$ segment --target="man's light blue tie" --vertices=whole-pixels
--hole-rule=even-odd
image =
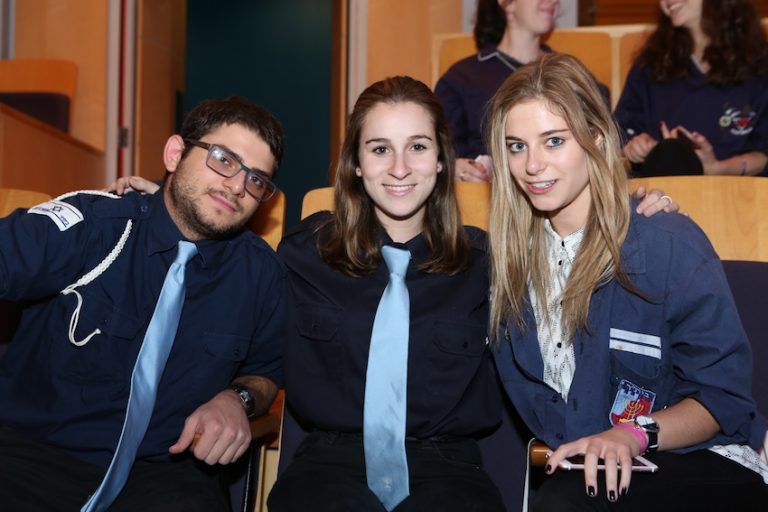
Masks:
[[[389,282],[380,300],[374,321],[370,345],[366,378],[364,409],[364,447],[368,485],[389,512],[409,495],[409,476],[405,448],[406,398],[410,312],[408,290],[404,279],[410,258],[410,251],[383,245],[382,254],[389,271]]]
[[[185,295],[184,281],[186,263],[198,252],[196,247],[192,242],[180,241],[178,245],[178,254],[168,271],[133,370],[129,399],[121,435],[111,463],[99,487],[82,508],[80,512],[98,512],[107,510],[124,486],[134,462],[137,450],[146,432],[154,406],[157,392],[157,387],[176,335]]]

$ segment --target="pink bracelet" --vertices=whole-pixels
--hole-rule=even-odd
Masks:
[[[639,455],[643,455],[646,451],[648,446],[649,441],[647,436],[644,430],[632,422],[619,422],[613,427],[622,429],[632,433],[639,442],[641,447]]]

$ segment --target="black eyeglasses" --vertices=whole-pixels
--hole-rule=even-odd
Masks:
[[[266,173],[258,169],[251,169],[244,165],[239,157],[227,149],[215,144],[211,144],[197,140],[189,139],[184,139],[185,143],[207,150],[206,165],[212,170],[223,177],[230,178],[238,174],[242,169],[245,173],[244,189],[259,202],[268,201],[275,193],[277,188]]]

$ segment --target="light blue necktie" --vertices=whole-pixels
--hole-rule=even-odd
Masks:
[[[186,263],[198,252],[196,247],[192,242],[180,241],[178,245],[178,254],[168,271],[133,370],[130,393],[123,427],[113,459],[99,487],[82,508],[80,512],[98,512],[107,510],[124,486],[134,462],[137,450],[146,432],[154,406],[157,392],[157,387],[176,335],[185,295],[184,281]]]
[[[366,380],[364,408],[364,447],[368,485],[389,512],[409,495],[409,476],[405,448],[406,398],[410,310],[408,289],[404,280],[410,258],[410,251],[383,245],[381,252],[389,270],[389,282],[380,300],[374,321],[369,352]]]

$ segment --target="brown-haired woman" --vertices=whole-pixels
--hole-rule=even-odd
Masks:
[[[500,494],[482,467],[475,436],[494,427],[500,419],[500,403],[487,348],[488,282],[484,235],[479,229],[463,228],[454,194],[454,154],[440,104],[428,87],[409,77],[393,77],[373,84],[361,94],[351,115],[336,174],[335,213],[324,212],[310,216],[286,234],[278,251],[288,268],[297,313],[287,335],[285,355],[286,397],[289,407],[302,424],[313,431],[302,444],[285,472],[278,478],[269,499],[270,511],[340,510],[377,511],[385,510],[504,511]],[[405,448],[408,490],[391,502],[373,492],[366,442],[369,373],[379,364],[368,357],[379,301],[389,279],[383,252],[392,248],[411,252],[405,277],[410,303],[407,331],[407,356],[400,364],[407,373],[404,440],[381,457]]]
[[[710,174],[753,175],[764,174],[768,160],[768,43],[752,0],[660,0],[658,25],[640,52],[627,78],[624,90],[615,110],[616,119],[625,132],[624,153],[633,164],[636,175],[685,174]]]

